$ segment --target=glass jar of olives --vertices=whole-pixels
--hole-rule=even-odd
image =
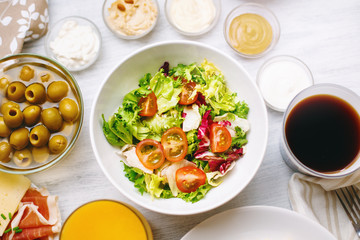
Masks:
[[[33,54],[17,54],[0,59],[0,171],[12,173],[28,174],[43,170],[55,164],[69,152],[77,139],[81,129],[83,118],[83,102],[80,90],[75,80],[67,70],[51,59]]]

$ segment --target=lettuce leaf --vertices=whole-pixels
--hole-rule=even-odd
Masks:
[[[237,126],[236,128],[235,126],[236,136],[232,138],[232,140],[231,147],[240,148],[248,142],[248,140],[246,138],[246,134],[241,128]]]
[[[125,176],[132,182],[134,182],[134,185],[139,191],[142,195],[145,191],[146,192],[150,193],[152,197],[161,198],[174,198],[172,193],[167,184],[163,184],[164,178],[158,176],[154,174],[147,174],[140,170],[136,168],[127,166],[128,165],[124,164],[124,168]],[[206,194],[212,187],[212,186],[207,183],[198,188],[195,192],[190,193],[186,193],[180,192],[177,197],[182,199],[187,202],[191,202],[194,203],[202,199]]]
[[[187,65],[182,64],[178,64],[176,67],[174,67],[169,71],[169,75],[174,77],[178,77],[181,79],[191,80],[192,81],[201,84],[205,84],[206,82],[204,78],[204,69],[203,69],[194,63],[191,64]]]
[[[210,184],[206,183],[205,184],[199,187],[196,191],[189,193],[185,193],[181,192],[178,194],[178,198],[180,198],[187,202],[191,202],[194,203],[200,200],[205,197],[206,193],[213,187]]]
[[[120,138],[110,130],[110,128],[109,124],[105,119],[103,114],[102,113],[103,125],[103,132],[108,142],[112,145],[121,147],[125,145],[126,143]]]
[[[201,169],[206,173],[210,171],[209,162],[210,161],[204,161],[199,159],[195,159],[191,161],[194,162],[196,164],[197,168]]]
[[[232,93],[227,87],[224,80],[224,77],[220,70],[215,67],[212,63],[210,63],[206,60],[200,65],[204,69],[205,81],[205,85],[201,85],[199,91],[204,95],[206,100],[212,107],[215,114],[219,114],[221,110],[224,111],[234,111],[235,109],[236,97],[236,93]]]
[[[109,129],[119,138],[124,142],[128,144],[132,144],[133,142],[133,137],[131,129],[131,125],[129,129],[128,124],[128,123],[123,120],[123,119],[119,117],[116,114],[110,118],[109,123]]]
[[[186,193],[180,192],[179,193],[177,197],[182,199],[187,202],[195,203],[204,198],[207,193],[212,187],[210,184],[206,183],[198,188],[196,191],[190,193]],[[172,198],[174,197],[171,192],[171,190],[164,189],[161,195],[161,198]]]
[[[241,102],[237,102],[235,105],[235,109],[232,113],[236,114],[238,117],[242,118],[247,119],[248,114],[249,112],[249,108],[247,103],[243,101]]]
[[[124,96],[123,105],[119,107],[118,112],[111,117],[109,121],[109,128],[113,134],[114,134],[123,141],[128,144],[133,144],[133,136],[140,141],[147,138],[150,133],[150,129],[143,124],[139,115],[140,109],[138,105],[138,102],[140,98],[147,95],[150,91],[146,89],[141,87],[130,92]]]
[[[147,192],[151,194],[152,199],[155,197],[159,199],[163,190],[163,185],[164,178],[162,177],[160,177],[154,174],[145,174],[145,180]]]
[[[132,182],[134,182],[135,189],[136,187],[143,196],[144,191],[145,192],[147,192],[147,189],[145,179],[145,173],[139,169],[137,168],[127,166],[124,162],[124,168],[125,176]]]
[[[149,136],[147,137],[155,140],[160,141],[163,133],[167,130],[172,127],[181,127],[181,125],[184,120],[185,119],[181,117],[181,111],[180,113],[177,109],[173,108],[163,114],[157,114],[152,117],[143,120],[142,122],[146,128],[147,127],[150,131]]]
[[[180,94],[182,90],[181,83],[181,79],[175,80],[167,76],[165,76],[161,71],[157,73],[156,73],[152,79],[150,81],[150,87],[154,92],[157,98],[158,112],[158,114],[161,114],[175,107],[180,99],[179,94]]]
[[[194,129],[186,133],[188,144],[188,153],[189,157],[193,156],[196,151],[198,148],[200,141],[197,136],[197,129]],[[187,159],[189,159],[188,157]]]

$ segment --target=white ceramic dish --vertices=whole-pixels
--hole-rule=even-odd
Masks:
[[[270,51],[276,46],[278,41],[280,37],[280,25],[278,20],[274,13],[269,9],[265,6],[257,3],[248,2],[250,3],[244,3],[233,9],[228,15],[224,23],[224,37],[229,46],[237,53],[241,56],[247,58],[257,58],[263,56]],[[256,14],[264,17],[268,21],[272,28],[273,34],[272,40],[270,44],[267,49],[260,53],[256,54],[247,54],[243,53],[238,50],[233,46],[229,37],[229,32],[231,23],[234,18],[243,14],[247,14],[248,13]]]
[[[194,32],[185,31],[180,28],[179,27],[174,21],[171,12],[171,7],[173,0],[165,0],[164,8],[165,12],[166,18],[170,25],[178,32],[186,36],[199,36],[208,32],[212,29],[214,28],[214,27],[217,23],[218,22],[221,11],[221,0],[213,0],[213,3],[216,10],[215,17],[207,27]]]
[[[78,16],[70,16],[62,19],[57,22],[52,26],[50,31],[47,33],[45,41],[45,49],[48,57],[55,59],[57,61],[62,64],[68,69],[75,72],[84,70],[93,64],[97,59],[100,53],[102,41],[100,32],[97,26],[93,22],[88,19]],[[56,55],[53,51],[50,46],[50,43],[55,40],[59,33],[63,25],[64,24],[69,21],[74,21],[80,26],[90,26],[96,36],[97,40],[96,42],[95,40],[95,46],[98,50],[96,53],[87,63],[78,65],[79,66],[66,66]]]
[[[123,194],[136,203],[151,210],[165,214],[180,215],[186,215],[199,213],[213,209],[227,202],[240,193],[255,175],[263,159],[267,143],[268,125],[266,108],[260,93],[254,81],[252,81],[244,68],[236,61],[215,48],[199,43],[188,41],[174,41],[154,44],[143,48],[132,54],[114,68],[105,79],[102,84],[93,104],[90,119],[90,135],[92,147],[99,165],[112,184]],[[201,63],[205,58],[216,65],[223,73],[230,89],[238,93],[239,98],[244,100],[248,103],[250,110],[248,117],[251,127],[248,137],[247,152],[242,158],[238,160],[235,168],[226,175],[222,184],[208,192],[205,198],[194,204],[186,202],[180,199],[158,199],[152,200],[149,194],[141,195],[131,182],[124,176],[122,163],[119,156],[115,153],[118,149],[110,145],[103,135],[101,114],[104,114],[106,119],[114,113],[122,103],[123,96],[131,90],[137,88],[139,79],[149,72],[154,74],[165,61],[169,62],[171,66],[175,66],[179,63],[188,64],[195,62]]]
[[[213,240],[223,239],[230,240],[303,240],[337,240],[330,232],[317,222],[313,221],[298,213],[282,208],[266,206],[251,206],[233,209],[220,213],[209,218],[196,226],[185,235],[181,240],[196,240],[200,239]]]
[[[148,29],[139,34],[135,35],[126,35],[112,28],[108,21],[109,14],[109,10],[108,10],[111,6],[116,0],[104,0],[103,6],[102,9],[102,14],[103,20],[108,29],[116,36],[123,39],[130,40],[138,39],[143,37],[148,34],[154,29],[157,24],[158,18],[159,20],[160,10],[159,5],[157,0],[153,0],[153,2],[156,8],[157,12],[156,20],[154,22]]]

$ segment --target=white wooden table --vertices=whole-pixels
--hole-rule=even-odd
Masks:
[[[54,167],[43,172],[35,174],[29,176],[36,185],[46,187],[51,193],[59,196],[62,216],[65,220],[72,211],[85,202],[97,199],[115,199],[129,203],[141,211],[150,223],[155,239],[179,239],[198,223],[215,214],[228,209],[251,205],[268,205],[286,208],[291,208],[287,194],[287,185],[292,172],[281,159],[278,143],[282,118],[282,114],[268,109],[269,121],[269,136],[266,154],[263,163],[255,177],[245,189],[235,198],[223,206],[208,212],[189,217],[168,216],[150,211],[137,205],[118,192],[105,177],[98,165],[90,145],[89,134],[89,119],[91,106],[95,95],[106,74],[120,61],[133,51],[148,44],[166,40],[177,40],[181,39],[197,41],[217,47],[244,65],[254,81],[258,70],[262,63],[271,56],[287,54],[295,56],[303,60],[312,71],[316,83],[333,83],[345,86],[360,94],[360,1],[356,0],[339,1],[335,0],[299,0],[295,1],[283,0],[260,0],[256,1],[269,7],[278,17],[281,27],[281,36],[276,48],[263,58],[248,60],[240,57],[228,46],[223,37],[223,26],[225,18],[231,9],[246,1],[234,0],[225,0],[221,1],[223,5],[219,22],[212,31],[200,37],[191,38],[180,35],[169,25],[165,17],[163,4],[165,0],[158,0],[161,8],[158,24],[152,33],[141,39],[128,41],[117,38],[106,27],[102,18],[102,0],[50,0],[49,5],[50,27],[61,18],[72,15],[79,15],[90,19],[100,28],[103,43],[100,56],[96,63],[90,69],[74,74],[82,90],[85,104],[85,119],[81,134],[75,147],[68,157]],[[44,38],[25,45],[23,51],[45,55]]]

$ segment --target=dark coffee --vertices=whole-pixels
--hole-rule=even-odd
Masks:
[[[346,168],[358,156],[360,149],[360,117],[356,110],[347,102],[337,97],[329,95],[316,95],[307,98],[298,103],[291,111],[285,123],[285,133],[288,144],[292,152],[300,162],[312,169],[321,172],[335,172]]]

